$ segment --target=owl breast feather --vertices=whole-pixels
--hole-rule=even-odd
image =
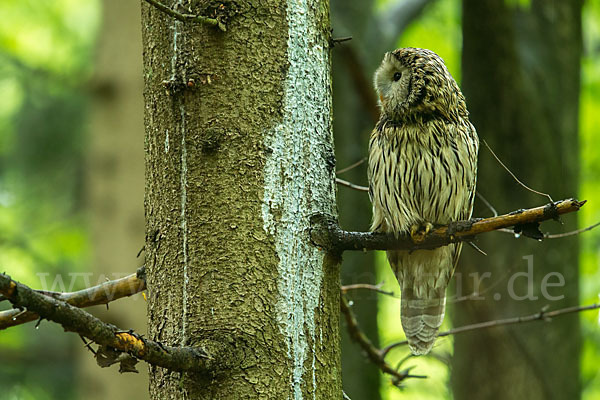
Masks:
[[[476,168],[476,144],[470,143],[470,131],[472,127],[468,122],[460,125],[439,120],[431,120],[421,124],[414,123],[406,124],[379,123],[372,134],[369,149],[369,182],[374,214],[372,230],[400,234],[408,231],[412,225],[421,225],[426,222],[437,224],[443,224],[470,217],[474,191]]]

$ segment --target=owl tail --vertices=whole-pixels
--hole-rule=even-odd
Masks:
[[[413,355],[424,355],[429,353],[435,342],[439,328],[443,322],[445,311],[445,287],[422,291],[420,298],[412,287],[403,287],[401,294],[401,321],[403,329],[407,338],[409,347]]]

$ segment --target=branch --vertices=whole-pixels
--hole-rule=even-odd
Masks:
[[[316,214],[311,217],[312,228],[311,237],[316,246],[340,251],[349,250],[405,250],[432,249],[454,243],[471,240],[478,234],[489,232],[503,228],[514,227],[514,232],[540,240],[544,237],[538,229],[539,222],[551,219],[556,219],[561,215],[577,211],[587,202],[574,199],[569,199],[526,210],[517,210],[505,215],[483,219],[473,219],[466,221],[453,222],[448,225],[438,227],[420,238],[413,240],[409,234],[405,233],[396,238],[393,234],[362,232],[355,232],[345,231],[340,228],[335,220],[322,214]]]
[[[394,296],[394,293],[390,291],[386,291],[382,289],[384,281],[376,285],[366,284],[356,284],[342,285],[341,288],[342,294],[345,294],[352,290],[359,290],[361,289],[374,291],[381,294],[390,296]]]
[[[351,170],[361,165],[367,161],[367,157],[363,157],[363,158],[347,167],[344,168],[337,171],[336,170],[336,175],[338,175]]]
[[[90,339],[101,346],[102,356],[106,358],[108,353],[118,351],[146,361],[151,364],[174,371],[191,371],[200,372],[213,370],[211,364],[213,359],[202,347],[178,347],[166,346],[154,341],[148,340],[130,331],[123,331],[112,325],[103,322],[87,312],[65,302],[40,293],[24,285],[13,280],[5,274],[0,274],[0,293],[16,307],[34,312],[42,318],[58,323],[67,331],[75,332]],[[115,362],[123,362],[115,356]]]
[[[353,189],[360,191],[368,192],[370,188],[362,186],[354,184],[345,180],[336,177],[336,183],[350,188]]]
[[[383,353],[372,344],[372,343],[361,330],[355,317],[351,310],[349,305],[344,295],[341,295],[341,311],[345,318],[350,336],[354,340],[363,348],[371,362],[378,366],[383,372],[392,376],[394,385],[397,386],[405,379],[410,378],[426,378],[426,376],[409,374],[410,368],[399,371],[390,366],[384,359]]]
[[[526,323],[536,321],[544,321],[549,322],[552,318],[568,314],[600,309],[600,304],[591,304],[593,305],[581,306],[574,306],[551,311],[547,311],[547,306],[538,312],[530,315],[482,322],[455,328],[438,334],[438,337],[443,337],[465,332],[500,326],[510,325],[522,323]],[[408,341],[404,340],[390,345],[381,350],[382,355],[385,357],[391,349],[408,344]]]
[[[366,43],[371,43],[374,47],[375,53],[378,57],[384,52],[395,48],[397,41],[408,25],[417,19],[428,5],[436,0],[403,0],[397,1],[390,6],[373,16],[366,34],[367,38]]]
[[[112,301],[138,293],[146,289],[145,272],[145,267],[140,267],[136,273],[117,280],[109,281],[93,287],[74,292],[67,293],[47,292],[39,291],[37,292],[52,297],[57,300],[63,301],[71,305],[79,308],[83,308],[101,304],[107,304]],[[26,310],[14,309],[0,312],[0,330],[36,320],[40,318],[38,314],[34,312]]]
[[[180,21],[185,22],[197,23],[204,24],[218,27],[221,31],[226,31],[226,26],[217,19],[191,14],[183,14],[173,10],[158,1],[154,0],[144,0],[148,3],[164,13]]]

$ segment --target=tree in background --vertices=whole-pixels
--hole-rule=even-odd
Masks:
[[[579,171],[578,132],[581,43],[581,0],[552,1],[536,0],[515,4],[502,0],[463,0],[463,88],[472,118],[481,139],[487,141],[501,159],[526,183],[557,198],[577,194]],[[579,374],[581,339],[578,314],[574,314],[551,323],[506,327],[456,336],[451,379],[455,399],[577,399],[582,394]],[[482,238],[479,245],[488,253],[487,257],[466,253],[459,266],[460,278],[457,284],[463,295],[475,292],[484,293],[479,300],[456,303],[452,314],[454,326],[513,315],[536,312],[549,305],[552,309],[579,304],[578,259],[578,237],[574,236],[550,243],[539,244],[530,240],[518,240],[497,234]],[[501,212],[522,205],[536,204],[544,198],[519,186],[483,147],[480,153],[478,190]],[[561,230],[577,229],[576,219],[565,219]],[[511,281],[515,272],[531,270],[531,282],[523,276]],[[549,287],[547,296],[543,292],[544,279],[561,287]],[[487,272],[490,276],[478,284],[473,276],[483,277]]]
[[[102,4],[102,25],[99,33],[94,72],[91,82],[90,139],[86,148],[86,204],[91,244],[91,269],[94,273],[90,282],[97,283],[103,279],[115,279],[128,275],[144,261],[136,256],[143,244],[144,226],[143,198],[144,194],[144,154],[143,95],[141,21],[140,4],[134,1],[104,0]],[[97,364],[85,347],[81,347],[78,359],[78,388],[81,398],[94,399],[130,400],[147,398],[148,375],[146,369],[141,369],[139,374],[120,374],[117,369],[104,370],[99,374]],[[116,307],[97,306],[93,314],[111,323],[146,334],[146,303],[141,296],[121,300]]]

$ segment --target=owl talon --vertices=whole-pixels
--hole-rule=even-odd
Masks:
[[[434,229],[434,225],[429,222],[426,222],[420,225],[416,224],[412,225],[410,229],[410,235],[413,243],[418,244],[424,241],[425,237]]]

